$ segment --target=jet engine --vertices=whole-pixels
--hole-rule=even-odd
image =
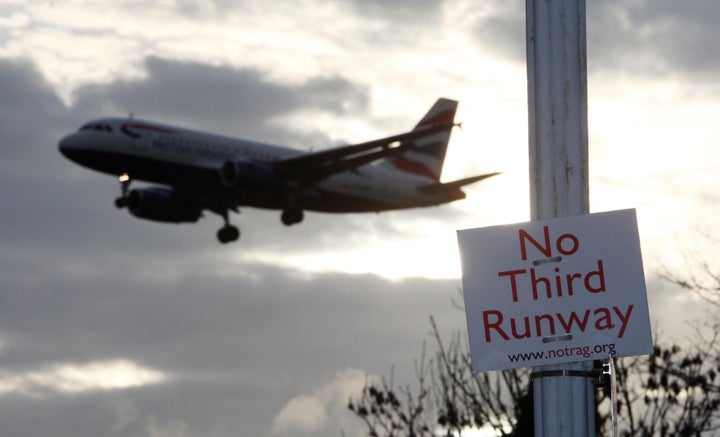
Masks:
[[[136,217],[154,221],[180,223],[184,222],[189,223],[193,223],[198,221],[202,214],[202,208],[195,202],[184,198],[171,189],[156,187],[136,189],[130,191],[127,197],[127,206],[130,212]]]
[[[278,175],[276,171],[268,164],[244,161],[226,161],[220,169],[220,178],[222,185],[226,188],[232,188],[249,189],[256,191],[276,192],[285,189],[287,185],[286,180]]]

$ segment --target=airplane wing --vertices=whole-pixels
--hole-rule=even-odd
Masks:
[[[401,154],[415,147],[413,140],[442,131],[452,129],[456,124],[443,123],[431,126],[425,129],[418,129],[405,133],[357,144],[344,146],[316,152],[309,153],[284,159],[275,163],[275,168],[287,177],[303,185],[311,185],[337,173],[351,170],[386,157]]]

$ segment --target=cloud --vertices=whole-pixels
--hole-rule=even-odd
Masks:
[[[319,431],[326,429],[342,429],[353,424],[342,420],[348,399],[357,395],[371,378],[363,370],[350,368],[337,372],[331,380],[311,390],[310,394],[305,394],[294,397],[283,407],[273,420],[272,433],[276,435],[313,435]]]
[[[257,69],[245,68],[238,69],[226,66],[214,66],[195,62],[175,61],[149,56],[144,63],[146,77],[141,80],[118,81],[109,84],[84,86],[78,89],[75,95],[75,107],[83,108],[96,114],[115,115],[121,116],[132,113],[141,118],[148,118],[191,126],[199,129],[234,134],[247,138],[272,142],[285,143],[292,139],[295,144],[302,144],[302,133],[276,123],[277,119],[300,111],[315,111],[326,112],[337,116],[349,113],[361,113],[366,110],[368,98],[363,88],[340,76],[314,77],[298,85],[273,82],[267,79],[267,74]],[[330,140],[325,138],[326,145],[330,145]]]
[[[56,394],[71,394],[95,391],[119,390],[161,383],[167,380],[167,376],[157,370],[146,368],[131,361],[120,359],[116,360],[82,363],[65,363],[50,365],[40,369],[18,372],[4,371],[0,369],[0,396],[19,394],[32,397]]]
[[[273,434],[285,433],[290,430],[297,430],[303,432],[315,432],[326,426],[328,416],[325,410],[325,405],[323,401],[315,396],[301,395],[290,400],[274,420],[273,425]]]
[[[448,327],[461,327],[463,319],[450,302],[457,289],[457,280],[391,282],[376,276],[302,272],[292,267],[237,259],[236,253],[247,254],[262,248],[282,254],[306,250],[323,251],[361,242],[370,233],[403,234],[390,215],[349,217],[313,215],[300,228],[284,228],[262,211],[246,210],[237,220],[248,232],[236,247],[220,247],[212,238],[220,219],[208,218],[196,226],[166,226],[137,220],[115,209],[111,201],[118,192],[116,181],[67,163],[57,152],[57,140],[105,108],[116,108],[132,101],[151,112],[182,120],[188,114],[174,107],[203,96],[201,92],[172,101],[173,89],[182,94],[190,84],[186,69],[196,72],[198,83],[209,77],[218,84],[239,80],[246,86],[268,91],[268,96],[287,96],[287,108],[258,107],[267,117],[306,110],[296,95],[311,92],[320,94],[309,109],[338,115],[348,110],[331,97],[347,90],[351,111],[362,110],[363,92],[345,80],[317,78],[295,86],[273,82],[260,73],[158,59],[149,60],[147,82],[123,80],[81,89],[73,106],[65,106],[30,61],[0,60],[0,95],[14,96],[5,106],[0,135],[4,145],[0,189],[4,202],[0,286],[0,333],[5,393],[0,399],[4,430],[11,434],[72,436],[89,435],[207,435],[211,429],[222,435],[239,429],[256,436],[271,429],[275,416],[291,399],[304,391],[327,402],[333,390],[307,389],[324,386],[328,372],[357,367],[380,373],[393,364],[411,361],[430,314],[445,313]],[[280,130],[250,117],[232,120],[226,115],[236,103],[230,98],[217,107],[217,127],[226,131],[248,129],[270,138],[294,135],[293,129]],[[165,81],[176,86],[155,95],[149,85]],[[435,220],[448,219],[436,209],[420,211]],[[124,373],[136,375],[122,384],[111,376]],[[245,99],[238,110],[249,111],[254,103]],[[337,435],[331,424],[317,435]],[[405,228],[413,215],[402,213]],[[336,411],[344,410],[345,398]]]
[[[40,160],[46,157],[41,153],[43,142],[50,139],[60,123],[66,120],[66,109],[52,88],[39,73],[32,62],[24,59],[0,59],[0,131],[2,135],[3,146],[0,150],[0,165],[4,173],[18,171],[22,159]]]
[[[117,411],[107,407],[126,400],[143,413],[123,429],[143,428],[151,415],[159,424],[185,422],[188,435],[206,435],[209,428],[223,435],[239,428],[252,435],[292,422],[300,406],[318,406],[316,420],[303,426],[322,430],[312,435],[337,435],[337,424],[350,428],[342,419],[349,394],[364,381],[366,371],[343,371],[328,379],[338,369],[367,369],[368,373],[383,374],[394,364],[408,369],[428,328],[428,315],[435,314],[444,330],[462,329],[465,316],[450,303],[457,295],[457,281],[389,281],[369,275],[308,274],[261,264],[232,266],[196,258],[185,267],[167,254],[162,262],[140,257],[127,265],[107,263],[123,256],[118,252],[86,258],[83,271],[40,265],[32,277],[3,275],[0,285],[4,309],[0,322],[4,343],[2,360],[14,376],[23,376],[15,386],[34,392],[52,389],[49,380],[63,374],[61,387],[91,387],[63,400],[68,411],[62,413],[51,399],[31,408],[36,413],[32,425],[24,414],[11,415],[6,403],[23,406],[29,402],[16,388],[0,399],[0,411],[7,412],[6,429],[40,430],[68,417],[88,417],[74,411],[92,412],[99,420],[90,424],[73,419],[74,429],[52,435],[102,435],[103,430],[118,424]],[[172,375],[161,384],[112,382],[112,377],[100,384],[94,375],[107,378],[114,372],[98,372],[98,362],[108,369],[138,369],[138,375]],[[111,357],[119,356],[136,366],[119,366]],[[101,390],[108,386],[136,385],[130,390]],[[74,363],[70,371],[54,363]],[[37,382],[35,375],[45,375],[43,384]],[[169,263],[174,269],[161,271]],[[144,381],[141,377],[124,381]]]
[[[524,9],[520,2],[509,2],[495,1],[486,6],[488,10],[485,14],[480,15],[474,27],[474,35],[486,51],[493,54],[499,58],[515,63],[525,63],[525,48],[526,42]]]
[[[95,21],[79,19],[73,4],[31,4],[28,18],[0,21],[1,57],[16,53],[20,58],[0,59],[0,195],[3,199],[0,239],[0,354],[4,392],[0,399],[3,432],[9,435],[102,436],[155,435],[267,435],[270,431],[328,436],[351,429],[356,419],[344,413],[348,395],[367,374],[385,374],[392,367],[411,369],[433,314],[444,332],[464,330],[465,318],[451,303],[458,298],[458,279],[406,279],[455,255],[454,229],[499,220],[509,200],[522,204],[527,192],[509,195],[505,175],[476,186],[480,202],[378,215],[335,216],[310,213],[301,227],[284,228],[275,213],[246,208],[232,220],[244,230],[238,245],[219,246],[213,238],[222,221],[211,214],[195,226],[164,225],[135,219],[111,204],[120,191],[115,180],[68,163],[57,151],[57,140],[91,118],[108,115],[134,115],[280,144],[323,147],[347,140],[364,141],[375,128],[389,134],[414,122],[416,108],[440,94],[456,93],[468,107],[487,107],[476,123],[500,136],[486,138],[491,154],[518,161],[517,149],[505,146],[523,135],[523,80],[504,82],[507,69],[473,69],[475,61],[504,55],[511,64],[522,65],[522,16],[517,3],[496,2],[468,20],[474,24],[476,44],[467,44],[467,22],[446,22],[477,4],[448,2],[411,8],[404,2],[385,5],[331,4],[318,9],[297,6],[289,16],[277,5],[222,2],[182,2],[182,18],[160,4],[116,5],[123,14],[98,14]],[[718,60],[700,57],[715,47],[706,38],[715,3],[703,2],[685,11],[665,0],[657,10],[644,2],[589,4],[590,65],[595,71],[647,77],[649,71],[682,78],[704,92]],[[659,205],[669,202],[661,185],[653,186],[650,200],[646,184],[668,182],[646,160],[649,149],[627,146],[649,144],[654,157],[660,156],[655,129],[678,125],[687,108],[667,99],[676,109],[658,120],[647,105],[634,106],[631,118],[622,109],[603,132],[615,132],[617,148],[593,165],[593,170],[618,184],[602,207],[617,206],[631,189],[637,199]],[[712,124],[714,107],[710,104],[680,128],[670,147],[676,171],[688,172],[687,133]],[[681,323],[672,303],[682,301],[683,316],[696,317],[693,302],[652,283],[651,302],[658,319]],[[410,272],[392,281],[374,274],[347,274],[332,269],[375,269],[382,257],[386,270]],[[606,83],[619,97],[635,90],[654,96],[659,88],[636,87],[637,81]],[[425,244],[423,233],[448,235],[451,249]],[[694,179],[679,193],[689,198],[710,189]],[[75,89],[74,99],[60,99],[55,89]],[[712,162],[704,152],[692,157],[712,171]],[[652,209],[648,214],[670,223],[668,211]],[[624,169],[617,158],[630,153],[632,168]],[[703,141],[711,151],[715,137],[708,129]],[[663,29],[671,29],[678,41],[668,41]],[[673,208],[693,215],[699,203],[689,208]],[[120,22],[129,27],[103,33]],[[313,258],[313,270],[300,264]],[[508,99],[521,103],[504,107]],[[468,112],[467,125],[477,114]],[[114,375],[136,375],[124,380]]]
[[[680,4],[671,0],[651,1],[644,0],[631,2],[614,1],[588,2],[588,63],[591,70],[617,74],[649,76],[677,79],[689,76],[702,81],[702,87],[711,86],[717,91],[714,81],[720,67],[720,62],[716,56],[708,56],[708,53],[717,53],[720,49],[713,20],[720,12],[720,4],[711,0],[695,1],[692,5]]]
[[[271,81],[258,70],[231,68],[148,57],[146,63],[148,75],[142,80],[120,80],[107,84],[82,87],[77,92],[74,105],[61,111],[62,117],[51,121],[53,126],[59,126],[63,120],[72,119],[54,138],[45,138],[37,143],[45,146],[43,159],[52,159],[44,166],[65,179],[53,179],[51,184],[41,187],[42,203],[58,207],[56,214],[40,216],[32,228],[51,229],[56,221],[72,217],[78,233],[46,236],[57,247],[66,244],[76,245],[83,241],[89,245],[112,239],[115,250],[129,251],[134,240],[152,241],[165,235],[175,244],[189,248],[201,241],[209,244],[204,247],[215,249],[214,234],[222,221],[209,212],[199,226],[170,226],[138,220],[112,207],[112,201],[119,191],[119,185],[110,178],[80,169],[53,153],[47,153],[47,146],[55,144],[60,137],[86,120],[104,115],[122,115],[120,108],[140,108],[137,115],[219,132],[235,132],[243,137],[281,143],[330,145],[333,131],[322,133],[308,128],[307,115],[302,126],[281,123],[284,118],[321,113],[344,117],[364,111],[369,99],[363,89],[342,78],[312,78],[299,84],[284,84]],[[312,270],[338,269],[338,256],[331,265],[320,259],[307,263],[321,253],[346,252],[343,258],[350,263],[363,256],[350,249],[371,236],[381,235],[411,239],[422,233],[419,228],[444,222],[469,215],[451,206],[390,214],[346,216],[309,213],[302,227],[287,228],[279,225],[278,213],[244,209],[242,216],[233,218],[245,231],[241,242],[243,251],[235,258],[247,261],[266,261],[286,256],[285,265],[307,266]],[[415,251],[408,244],[398,243],[385,253],[400,257]],[[11,235],[20,237],[31,234],[30,222],[19,220],[18,225],[26,229]],[[266,238],[265,228],[271,226],[279,238]],[[113,239],[122,232],[132,232],[135,237],[128,239]],[[90,183],[94,188],[82,199],[72,194],[85,191]],[[443,231],[452,241],[453,227],[445,224]],[[198,235],[197,239],[179,239],[171,235]],[[24,152],[40,149],[36,144],[29,144]],[[371,271],[374,267],[366,263],[359,272]],[[407,269],[398,268],[396,275],[407,276]],[[76,179],[66,178],[68,170],[78,174]],[[11,128],[22,136],[19,123]],[[448,275],[446,268],[434,275]],[[415,260],[409,260],[407,266],[413,269]],[[8,184],[7,188],[20,185],[16,182]],[[49,93],[47,100],[58,99]],[[23,201],[16,196],[13,201]]]
[[[316,111],[342,115],[347,111],[362,111],[367,102],[364,92],[341,78],[313,78],[300,85],[285,85],[271,82],[255,70],[241,70],[151,58],[147,62],[149,74],[145,81],[121,81],[81,88],[73,107],[65,107],[31,62],[14,60],[0,60],[0,86],[3,116],[0,120],[4,146],[0,152],[3,184],[0,188],[11,212],[6,219],[6,239],[25,245],[31,235],[54,246],[63,244],[76,245],[83,241],[105,239],[123,231],[114,224],[134,222],[140,226],[131,231],[159,235],[167,231],[200,234],[203,230],[186,226],[165,226],[136,220],[112,207],[112,201],[119,191],[119,185],[112,179],[80,168],[62,158],[57,151],[57,141],[88,119],[106,115],[122,115],[126,111],[117,108],[135,108],[146,116],[220,132],[236,132],[251,139],[297,144],[330,145],[332,140],[316,131],[300,132],[289,126],[277,125],[273,120],[304,111]],[[52,229],[71,217],[77,227],[64,229],[62,233],[51,233]],[[242,219],[250,222],[267,223],[263,213],[253,213]],[[285,230],[289,238],[307,239],[308,231]],[[339,226],[330,221],[320,219],[316,228]],[[200,227],[215,226],[211,213]],[[52,210],[54,214],[34,214],[38,207]],[[204,241],[212,241],[215,230],[209,230]],[[17,195],[19,186],[24,187],[25,195]],[[251,238],[244,241],[246,246],[255,244]],[[23,256],[20,251],[8,256]],[[261,238],[256,243],[265,244]]]
[[[402,1],[388,2],[380,0],[361,1],[355,0],[344,0],[338,3],[346,3],[350,5],[356,13],[376,19],[381,19],[392,23],[394,27],[413,26],[421,26],[434,18],[437,19],[442,13],[443,1],[424,0],[416,1]]]
[[[609,75],[643,78],[683,80],[689,76],[702,83],[684,83],[687,88],[702,87],[705,92],[709,89],[716,94],[720,89],[715,80],[720,69],[720,59],[707,54],[720,52],[720,43],[717,38],[714,20],[720,13],[720,5],[712,0],[696,1],[691,5],[681,4],[672,0],[651,1],[643,0],[630,2],[619,0],[597,2],[587,2],[586,17],[589,75],[605,78]],[[495,1],[475,10],[474,37],[484,50],[506,60],[516,63],[524,63],[526,46],[525,23],[525,12],[521,3]]]

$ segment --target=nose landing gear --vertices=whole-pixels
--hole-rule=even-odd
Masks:
[[[241,234],[239,228],[231,224],[229,220],[229,210],[238,211],[234,208],[221,207],[219,208],[210,208],[215,212],[219,213],[223,218],[224,222],[224,226],[217,231],[217,238],[220,243],[225,244],[238,240]],[[115,199],[114,203],[117,208],[125,208],[129,206],[129,186],[132,180],[131,176],[127,173],[123,173],[118,177],[121,187],[121,196]],[[302,210],[298,210],[300,215],[298,221],[296,212],[292,217],[293,223],[302,220]]]
[[[121,185],[121,197],[115,198],[115,206],[118,208],[125,208],[128,204],[128,190],[131,180],[131,176],[127,173],[122,173],[118,178]]]

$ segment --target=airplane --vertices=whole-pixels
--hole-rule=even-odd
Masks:
[[[102,118],[85,123],[77,131],[62,138],[58,145],[61,154],[79,165],[118,177],[122,194],[114,201],[117,208],[126,208],[135,217],[164,223],[196,223],[206,209],[221,216],[225,224],[217,231],[217,239],[224,244],[240,239],[240,230],[229,222],[229,214],[242,206],[280,210],[282,223],[288,226],[302,222],[306,211],[337,213],[376,212],[438,205],[466,198],[461,187],[499,174],[489,173],[448,182],[439,182],[452,129],[460,124],[454,121],[458,101],[440,98],[411,131],[366,142],[311,152],[224,136],[133,118]],[[129,190],[132,180],[145,181],[157,185]]]

